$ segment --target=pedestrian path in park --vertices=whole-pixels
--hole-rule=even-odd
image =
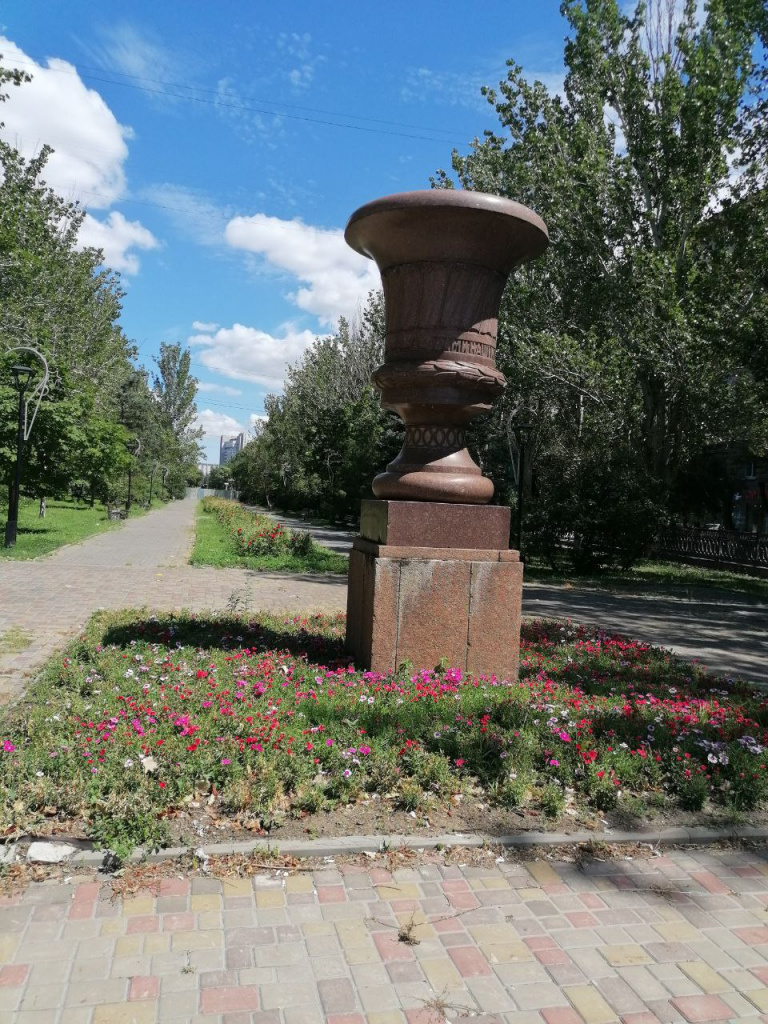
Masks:
[[[618,632],[672,649],[686,659],[698,662],[714,670],[768,685],[768,604],[757,599],[702,588],[691,594],[637,595],[526,582],[524,589],[523,608],[525,615],[569,619],[577,622],[595,624],[608,631]],[[292,529],[307,529],[317,542],[344,554],[351,549],[354,533],[350,529],[317,524],[293,517],[277,516],[280,522]],[[260,506],[259,511],[274,515]]]
[[[18,696],[31,673],[99,608],[144,607],[159,611],[187,609],[198,612],[230,608],[298,612],[338,612],[346,608],[346,581],[340,577],[299,575],[187,565],[194,538],[196,499],[191,497],[127,522],[122,528],[65,548],[35,561],[0,561],[0,640],[10,632],[20,650],[0,650],[0,702]],[[608,631],[619,632],[671,648],[690,660],[697,659],[713,670],[768,684],[768,606],[754,599],[712,596],[690,601],[666,597],[644,597],[534,584],[524,587],[524,613],[594,623]],[[349,531],[310,527],[318,541],[342,548],[350,544]]]
[[[485,857],[423,853],[389,862],[386,855],[307,868],[219,878],[178,871],[122,899],[108,880],[77,878],[34,884],[0,903],[0,1020],[22,1024],[430,1024],[467,1020],[477,1024],[694,1024],[768,1020],[768,866],[765,850],[691,849],[655,856],[573,862]]]
[[[222,610],[228,607],[268,610],[340,611],[346,608],[346,583],[345,579],[255,572],[245,569],[221,569],[186,564],[194,541],[196,498],[187,498],[126,522],[122,528],[64,548],[36,561],[0,561],[0,638],[10,630],[30,640],[28,646],[17,652],[0,652],[0,702],[17,696],[31,672],[40,667],[50,653],[76,633],[95,611],[102,608],[145,607],[154,610]]]

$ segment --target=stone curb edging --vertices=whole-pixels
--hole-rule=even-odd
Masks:
[[[207,844],[193,849],[189,847],[171,847],[149,853],[140,848],[132,852],[126,863],[159,863],[176,860],[193,852],[201,860],[216,856],[266,854],[280,853],[299,858],[323,858],[368,853],[380,853],[389,848],[432,849],[455,847],[479,848],[488,845],[513,848],[572,846],[592,842],[604,842],[615,844],[678,845],[707,845],[723,841],[744,840],[768,842],[768,827],[741,826],[730,829],[692,828],[673,828],[654,830],[603,832],[599,833],[587,831],[572,833],[527,832],[515,835],[493,837],[488,835],[453,833],[436,836],[349,836],[311,840],[287,840],[281,843],[264,840]],[[110,856],[108,852],[81,849],[67,859],[67,864],[99,869]]]

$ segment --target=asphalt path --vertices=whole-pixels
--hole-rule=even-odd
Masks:
[[[701,588],[676,595],[666,592],[637,594],[530,582],[524,584],[523,611],[526,616],[569,619],[573,622],[595,624],[608,632],[614,632],[670,649],[688,660],[698,662],[713,671],[768,685],[768,604],[756,598]],[[318,524],[296,517],[279,515],[273,510],[258,508],[290,528],[308,530],[317,542],[347,555],[357,531],[351,529]]]

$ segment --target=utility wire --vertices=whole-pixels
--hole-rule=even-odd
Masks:
[[[219,98],[209,99],[199,96],[185,95],[140,85],[91,74],[80,75],[77,71],[71,72],[61,69],[43,69],[58,74],[76,75],[87,80],[114,85],[168,98],[194,102],[222,108],[239,110],[303,122],[349,129],[359,132],[434,142],[447,142],[448,140],[433,137],[339,122],[303,115],[287,113],[265,107],[259,107],[244,103],[227,102]],[[420,128],[419,130],[450,135],[447,130],[428,128]],[[15,59],[14,63],[40,67],[36,62]],[[356,115],[332,115],[365,120]],[[384,123],[398,124],[398,122],[379,122]],[[183,88],[194,88],[189,85]]]
[[[365,121],[373,123],[450,135],[454,131],[409,123],[365,116],[342,111],[335,111],[292,103],[282,100],[266,99],[252,96],[244,98],[250,102],[261,103],[271,106],[279,106],[353,120]],[[218,97],[218,90],[165,79],[154,79],[114,70],[110,70],[106,73],[135,81],[204,93]],[[58,68],[45,68],[44,70],[77,77],[84,77],[82,70],[97,72],[100,76],[105,73],[104,69],[97,66],[78,64],[73,72]],[[21,63],[33,67],[42,67],[41,60],[24,61],[16,58],[16,63]],[[120,85],[127,84],[102,77],[95,80]],[[194,97],[175,96],[174,94],[166,94],[173,98],[193,99]]]

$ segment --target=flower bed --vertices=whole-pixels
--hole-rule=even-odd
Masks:
[[[201,799],[241,824],[284,814],[311,814],[373,794],[411,812],[451,803],[459,793],[472,793],[498,808],[530,807],[555,818],[566,809],[573,815],[588,807],[604,814],[619,805],[635,811],[654,805],[698,811],[706,805],[741,811],[759,806],[766,797],[768,701],[752,688],[708,675],[664,651],[589,629],[542,621],[523,625],[521,680],[512,683],[467,675],[456,669],[401,672],[392,676],[356,671],[343,654],[344,617],[197,620],[191,616],[145,619],[138,613],[99,613],[65,655],[51,662],[23,707],[7,713],[0,725],[0,826],[7,835],[17,826],[33,833],[52,821],[70,830],[75,826],[122,853],[139,843],[157,844],[168,840],[168,815]]]
[[[234,501],[209,497],[202,500],[202,512],[192,560],[196,564],[244,565],[252,568],[294,572],[326,572],[347,573],[347,558],[315,543],[309,532],[288,530],[270,516],[255,512]]]
[[[227,527],[240,555],[263,555],[276,554],[287,550],[295,554],[306,554],[311,544],[311,536],[305,532],[291,532],[270,517],[248,510],[238,503],[230,500],[209,497],[202,500],[204,512],[215,516],[221,524]]]

